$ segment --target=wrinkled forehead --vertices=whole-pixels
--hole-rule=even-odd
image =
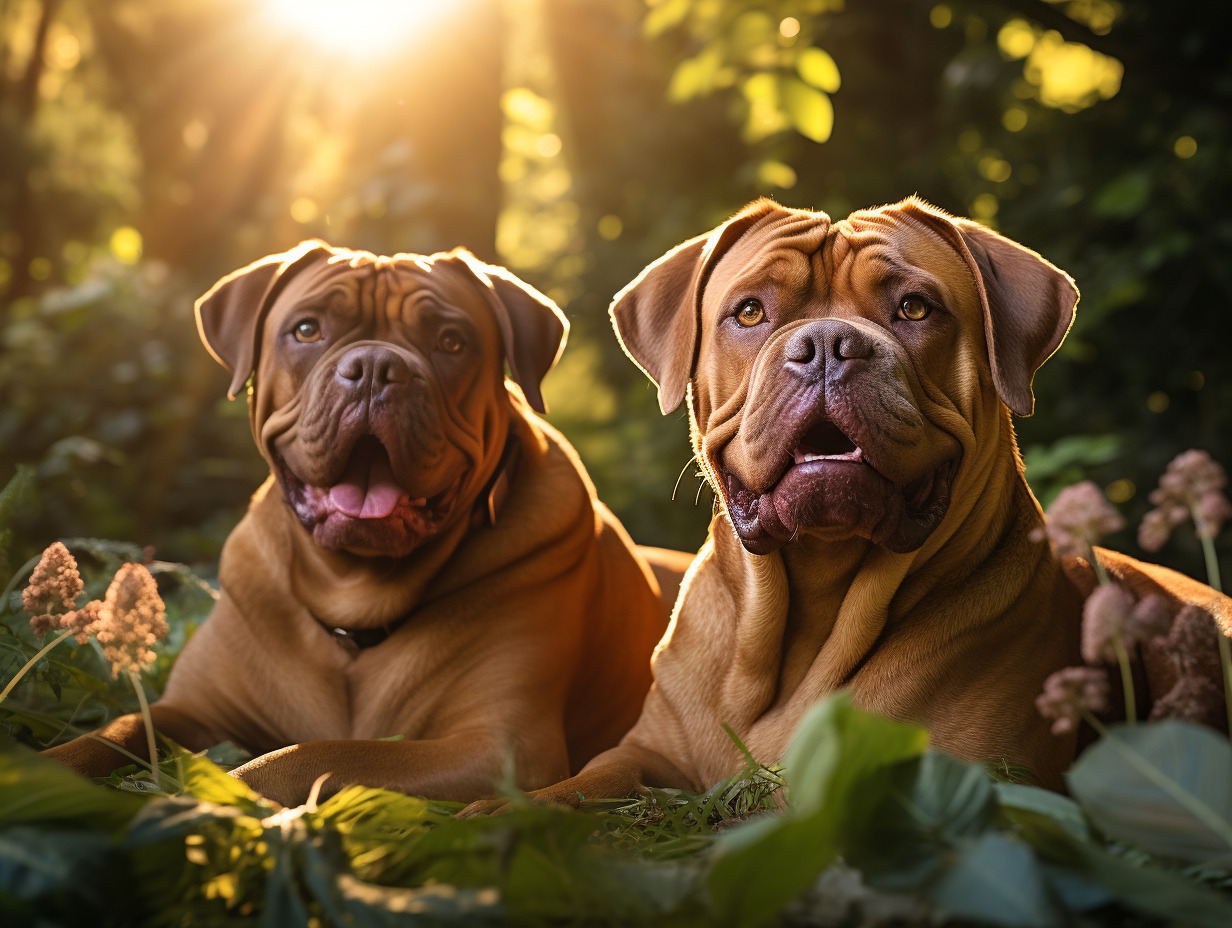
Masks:
[[[827,263],[835,286],[858,288],[862,285],[900,282],[921,287],[947,306],[955,308],[979,303],[976,281],[968,261],[942,233],[942,218],[916,215],[900,209],[887,208],[858,212],[835,224],[827,243],[828,256]]]
[[[413,255],[377,256],[367,252],[339,250],[325,262],[307,269],[293,279],[279,295],[270,312],[270,320],[275,321],[309,309],[330,313],[341,318],[374,314],[391,322],[409,319],[426,308],[450,307],[470,313],[483,300],[463,274],[448,261],[434,256]]]
[[[841,298],[900,282],[918,286],[949,307],[979,306],[976,282],[967,260],[933,223],[934,217],[918,217],[901,209],[887,208],[857,212],[835,224],[823,213],[797,213],[787,219],[758,225],[745,234],[716,265],[705,291],[704,306],[717,308],[738,292],[753,294],[771,289],[819,298]]]
[[[763,292],[771,288],[797,292],[809,289],[820,283],[823,272],[821,261],[824,244],[830,229],[830,218],[824,213],[796,212],[781,216],[772,215],[754,225],[732,245],[716,264],[704,291],[703,307],[717,307],[735,289],[750,293]]]

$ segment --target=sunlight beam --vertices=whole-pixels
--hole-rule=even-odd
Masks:
[[[457,5],[436,0],[263,0],[268,18],[279,27],[295,33],[323,50],[358,58],[388,52],[428,29],[439,26],[440,22]]]

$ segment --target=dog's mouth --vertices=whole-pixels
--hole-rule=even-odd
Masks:
[[[810,427],[791,453],[794,464],[799,465],[820,461],[836,461],[859,462],[864,460],[863,450],[833,422],[829,420],[823,420]]]
[[[460,472],[442,489],[430,495],[413,495],[395,473],[388,450],[376,436],[367,434],[356,440],[336,481],[325,485],[314,485],[301,480],[283,461],[278,461],[278,471],[287,501],[300,521],[321,547],[388,556],[404,556],[440,529],[451,518],[466,472]]]
[[[760,493],[745,485],[732,468],[718,468],[730,518],[745,548],[754,553],[767,554],[806,531],[821,531],[837,537],[861,536],[898,552],[910,551],[920,547],[948,511],[951,483],[957,460],[948,460],[919,477],[904,483],[895,482],[877,468],[855,430],[821,414],[815,413],[793,430],[787,423],[782,469]]]

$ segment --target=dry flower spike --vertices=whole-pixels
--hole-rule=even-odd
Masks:
[[[156,658],[151,646],[166,636],[168,628],[165,618],[165,606],[157,590],[156,582],[145,566],[129,562],[121,567],[108,589],[100,610],[94,631],[116,678],[121,672],[136,673]]]

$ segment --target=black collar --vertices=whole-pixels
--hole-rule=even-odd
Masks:
[[[486,524],[494,526],[509,491],[509,486],[520,459],[521,441],[511,425],[501,457],[493,474],[478,495],[470,519],[470,532]],[[354,653],[381,644],[411,618],[411,612],[383,625],[370,628],[348,629],[329,625],[315,616],[316,620],[344,650]]]

